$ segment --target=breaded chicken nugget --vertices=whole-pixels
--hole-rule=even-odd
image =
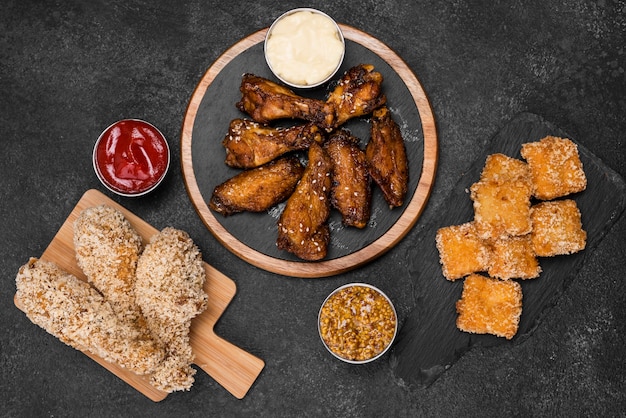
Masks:
[[[98,289],[110,303],[116,313],[124,320],[138,323],[143,326],[141,312],[135,300],[134,287],[136,267],[142,245],[141,238],[121,212],[109,206],[101,205],[83,210],[74,223],[74,234],[73,238],[77,262],[87,277],[88,281]]]
[[[191,319],[206,310],[208,297],[203,288],[206,278],[206,274],[200,251],[186,232],[172,228],[166,228],[153,236],[138,261],[135,288],[138,303],[145,317],[147,326],[166,348],[166,358],[151,377],[151,384],[161,390],[168,392],[187,390],[192,386],[196,371],[191,367],[194,357],[189,338]]]
[[[542,200],[548,200],[582,191],[586,188],[587,182],[581,161],[579,157],[577,145],[569,139],[549,136],[535,142],[522,144],[521,155],[528,163],[532,179],[534,196]]]
[[[131,324],[120,319],[109,304],[97,290],[87,283],[62,270],[54,263],[31,258],[28,263],[21,267],[16,278],[16,302],[24,311],[29,319],[68,345],[82,351],[88,351],[118,365],[138,374],[147,374],[153,371],[164,357],[164,350],[151,338],[147,338]]]
[[[457,319],[457,326],[461,331],[480,334],[490,334],[511,339],[517,332],[519,322],[522,311],[522,292],[520,284],[512,280],[504,281],[476,274],[472,274],[465,279],[461,298],[456,304],[456,308],[459,315]]]
[[[436,236],[436,246],[439,252],[443,275],[448,279],[452,281],[463,277],[471,273],[488,270],[490,260],[490,249],[486,242],[479,237],[473,222],[468,222],[463,224],[443,227],[438,230]]]
[[[530,216],[531,216],[533,228],[531,235],[533,249],[538,256],[548,257],[552,256],[572,254],[582,250],[586,247],[586,243],[587,233],[582,229],[581,214],[574,200],[568,199],[544,202],[534,205],[531,209]]]
[[[533,249],[530,234],[522,236],[510,237],[496,240],[491,243],[492,252],[491,261],[488,271],[489,276],[506,280],[514,278],[525,279],[531,279],[539,277],[541,270],[539,263]]]

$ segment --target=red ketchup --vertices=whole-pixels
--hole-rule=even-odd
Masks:
[[[148,192],[158,185],[165,175],[169,165],[169,150],[168,145],[164,137],[156,127],[144,121],[133,119],[125,119],[117,122],[110,126],[103,132],[98,140],[94,149],[94,167],[103,184],[113,191],[120,194],[137,196]]]

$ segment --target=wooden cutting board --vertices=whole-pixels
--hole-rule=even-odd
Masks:
[[[243,398],[264,367],[264,361],[223,339],[214,332],[214,326],[236,294],[236,285],[232,280],[205,262],[206,278],[205,289],[209,301],[207,310],[192,320],[190,336],[191,344],[196,357],[195,364],[207,373],[237,398]],[[84,208],[106,204],[121,211],[141,236],[145,245],[158,230],[141,219],[97,190],[89,190],[81,198],[40,258],[44,260],[55,262],[59,267],[85,281],[87,279],[77,264],[73,243],[73,223]],[[162,401],[168,394],[155,388],[149,384],[148,378],[135,374],[86,351],[84,353],[149,398],[154,401]]]

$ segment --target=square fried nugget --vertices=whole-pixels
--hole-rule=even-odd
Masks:
[[[551,256],[571,254],[583,250],[586,245],[586,232],[582,229],[581,214],[574,200],[566,199],[568,200],[558,200],[538,203],[531,208],[532,231],[531,238],[534,251],[539,256],[549,257]]]
[[[514,278],[525,279],[530,279],[540,277],[541,268],[533,249],[530,233],[524,236],[510,237],[493,241],[492,244],[491,262],[488,271],[490,276],[505,280]]]
[[[462,331],[480,334],[490,334],[511,339],[517,332],[522,310],[522,290],[520,284],[512,280],[505,281],[476,274],[472,274],[465,279],[461,299],[455,304],[458,315],[456,323],[458,328]]]
[[[577,145],[569,139],[550,136],[548,136],[540,140],[541,141],[522,144],[521,155],[528,162],[533,184],[533,195],[542,200],[550,200],[555,198],[582,191],[586,188],[587,182],[581,161],[579,157]]]
[[[530,215],[530,201],[532,190],[530,183],[522,180],[499,183],[488,181],[480,181],[472,185],[470,189],[470,197],[473,201],[475,226],[479,236],[484,239],[500,239],[509,236],[525,235],[531,231]]]
[[[491,181],[501,183],[521,180],[527,182],[531,182],[530,172],[528,166],[524,161],[498,153],[488,155],[480,177],[480,181]]]
[[[473,222],[468,222],[463,224],[444,227],[438,230],[436,236],[436,246],[439,252],[442,271],[446,279],[453,281],[475,272],[487,270],[489,263],[490,254],[489,248],[484,241],[479,238]]]

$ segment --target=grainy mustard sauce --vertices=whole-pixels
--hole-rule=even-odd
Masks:
[[[387,298],[374,289],[366,286],[354,285],[340,290],[329,298],[321,308],[319,324],[321,336],[325,343],[332,352],[344,359],[354,361],[363,361],[371,359],[384,351],[393,339],[396,327],[396,316],[393,308]]]

